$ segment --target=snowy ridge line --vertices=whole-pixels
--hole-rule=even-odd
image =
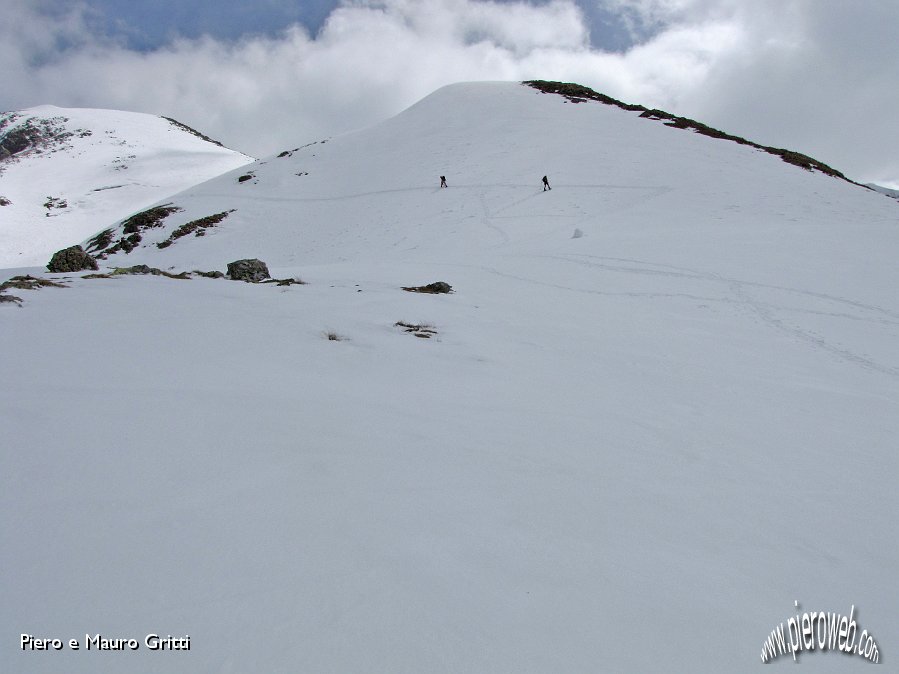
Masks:
[[[688,129],[705,136],[724,140],[751,147],[766,153],[779,157],[785,162],[810,171],[814,170],[859,186],[866,187],[847,178],[839,171],[811,157],[795,151],[758,144],[741,137],[724,132],[692,119],[675,115],[659,109],[650,109],[638,104],[628,104],[578,84],[536,80],[522,82],[544,93],[558,94],[575,103],[591,100],[617,107],[630,112],[641,112],[640,117],[649,119],[662,121],[667,126],[680,129]]]
[[[216,146],[222,148],[226,148],[222,143],[209,137],[208,136],[185,124],[184,124],[173,118],[165,116],[159,116],[163,119],[169,122],[173,126]]]

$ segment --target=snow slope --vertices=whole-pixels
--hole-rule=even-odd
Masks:
[[[43,265],[56,250],[73,244],[108,225],[167,196],[254,160],[199,136],[165,118],[145,114],[101,109],[70,109],[46,105],[0,115],[0,141],[22,149],[11,155],[0,151],[0,196],[10,203],[0,207],[0,267]],[[30,134],[32,142],[14,143],[13,139]]]
[[[144,263],[172,271],[220,269],[237,258],[261,257],[278,277],[300,276],[307,284],[282,287],[197,278],[52,276],[70,287],[15,291],[24,304],[0,306],[1,377],[0,419],[4,432],[0,496],[2,670],[22,672],[437,672],[756,671],[769,632],[799,611],[849,612],[875,638],[887,668],[896,658],[899,552],[896,530],[899,420],[898,210],[894,201],[845,181],[800,169],[752,148],[699,135],[596,102],[576,103],[511,82],[448,86],[379,126],[299,149],[212,180],[169,199],[182,210],[145,232],[137,249],[108,256],[106,267]],[[21,651],[19,634],[70,639],[190,635],[189,652]],[[799,657],[816,671],[853,671],[868,664],[860,657],[816,651]],[[180,225],[235,209],[217,225],[157,249]],[[439,280],[453,284],[450,295],[412,294],[399,288]],[[394,324],[430,325],[437,335],[423,340]],[[546,173],[554,190],[540,191]]]
[[[874,184],[867,184],[866,186],[873,190],[895,199],[899,199],[899,190],[893,189],[886,187]]]

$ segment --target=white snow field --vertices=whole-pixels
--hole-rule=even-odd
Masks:
[[[745,146],[696,134],[597,102],[576,103],[514,82],[447,86],[380,126],[314,144],[214,179],[167,200],[183,209],[143,234],[141,246],[101,261],[101,271],[141,263],[171,271],[220,270],[236,259],[261,257],[277,278],[300,277],[306,285],[277,286],[192,277],[50,275],[69,287],[6,291],[24,302],[0,305],[0,418],[3,440],[0,480],[0,670],[11,672],[752,672],[760,668],[762,647],[772,630],[802,611],[850,615],[874,639],[887,670],[899,660],[899,544],[897,540],[899,401],[899,208],[893,199]],[[870,664],[861,656],[816,649],[797,658],[815,672],[859,671]],[[157,249],[178,226],[236,208],[214,227]],[[190,639],[190,651],[152,651],[143,642],[148,633]],[[85,636],[139,641],[138,651],[85,650]],[[60,651],[21,649],[21,635],[64,640]],[[441,280],[454,286],[451,295],[417,294],[400,289]],[[425,340],[394,325],[400,321],[437,331]],[[773,665],[795,666],[786,652]]]
[[[10,133],[28,128],[36,130],[40,137],[26,149],[5,159],[0,152],[0,196],[10,203],[0,207],[0,267],[45,265],[54,252],[95,233],[105,225],[148,206],[169,195],[253,161],[250,157],[203,139],[161,117],[139,113],[100,109],[67,108],[46,105],[0,115],[0,139]]]

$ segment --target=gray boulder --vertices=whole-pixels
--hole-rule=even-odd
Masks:
[[[452,286],[442,280],[422,286],[410,287],[403,287],[402,289],[409,292],[435,294],[452,293]]]
[[[270,278],[270,273],[265,263],[258,259],[245,259],[232,262],[227,264],[227,273],[231,280],[240,280],[248,282],[258,282]]]
[[[52,257],[47,266],[48,271],[55,273],[72,272],[87,270],[98,270],[98,265],[94,257],[84,251],[80,245],[76,245],[56,252]]]

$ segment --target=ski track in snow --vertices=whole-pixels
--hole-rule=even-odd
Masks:
[[[511,239],[504,229],[490,221],[495,218],[490,212],[487,197],[482,191],[478,194],[483,213],[483,221],[485,225],[494,231],[500,236],[502,241],[500,245],[507,245],[510,243]]]
[[[535,257],[556,260],[608,272],[698,280],[728,287],[731,296],[726,298],[685,293],[611,292],[566,286],[486,268],[490,273],[538,285],[598,295],[653,298],[669,297],[728,304],[747,307],[768,326],[843,360],[892,377],[899,377],[899,367],[882,363],[799,327],[789,325],[773,312],[815,315],[892,326],[899,325],[899,313],[878,306],[817,292],[725,277],[715,273],[640,260],[580,254],[565,256],[540,255]],[[534,189],[532,184],[514,183],[466,184],[462,183],[446,188],[455,191],[472,190],[480,203],[482,223],[500,238],[495,247],[506,248],[512,243],[512,236],[495,221],[521,219],[520,215],[501,215],[506,212],[539,198],[551,198],[553,194]],[[431,185],[349,193],[325,197],[216,193],[212,195],[232,201],[236,198],[255,201],[304,203],[339,202],[404,193],[426,192],[434,194],[442,190]],[[776,305],[753,298],[750,293],[752,288],[769,290],[820,300],[862,311],[861,315],[842,312],[829,312]],[[593,183],[587,184],[564,185],[567,193],[574,189],[594,190],[620,190],[647,193],[636,204],[642,204],[671,192],[673,187]],[[565,220],[567,227],[577,226],[592,219],[591,215],[546,213],[539,216],[547,220]],[[513,201],[491,199],[489,193],[491,189],[535,190]],[[602,215],[608,216],[634,207],[634,203],[624,203],[605,210]],[[540,233],[519,238],[519,244],[540,236]],[[414,251],[417,245],[403,250]],[[405,240],[405,235],[394,246]]]
[[[555,260],[588,267],[607,272],[647,276],[656,276],[703,281],[718,286],[725,286],[730,292],[730,297],[708,296],[679,292],[616,292],[558,284],[501,271],[495,267],[476,267],[495,275],[555,289],[608,297],[657,298],[677,298],[747,307],[768,326],[845,361],[899,379],[899,367],[882,363],[799,327],[788,325],[785,320],[776,316],[774,312],[817,315],[885,326],[899,327],[899,314],[878,306],[817,292],[730,278],[709,272],[640,260],[575,254],[597,260],[607,260],[628,265],[593,262],[557,255],[534,255],[530,257]],[[752,297],[749,291],[754,288],[768,289],[825,301],[861,310],[861,315],[842,312],[829,312],[784,306],[761,301]]]
[[[790,311],[790,310],[754,300],[746,290],[747,284],[736,281],[730,284],[734,295],[747,306],[754,310],[759,317],[769,326],[783,332],[809,344],[814,348],[823,350],[841,359],[895,378],[899,378],[899,368],[880,363],[870,358],[853,351],[848,348],[831,343],[823,337],[798,327],[787,325],[784,319],[778,318],[774,315],[772,310]],[[856,320],[884,324],[881,320],[870,321],[864,318],[858,318]],[[789,292],[805,294],[805,292],[793,289],[783,289]],[[837,314],[827,313],[823,315],[834,317],[842,317]],[[847,304],[858,305],[858,303],[847,301]]]
[[[291,202],[304,203],[329,202],[351,200],[375,196],[403,193],[423,193],[438,194],[444,189],[452,191],[472,190],[478,198],[486,198],[486,188],[503,188],[527,190],[528,196],[489,210],[490,217],[502,217],[499,213],[536,198],[546,197],[551,198],[551,191],[546,193],[529,183],[455,184],[447,188],[435,188],[431,185],[425,185],[357,192],[352,192],[336,195],[316,197],[312,196],[278,196],[248,192],[247,194],[214,191],[204,192],[202,196],[231,200],[242,200],[272,202]],[[592,190],[609,189],[647,192],[646,201],[672,191],[672,187],[633,185],[610,185],[597,183],[581,185],[565,185],[566,190],[579,189],[587,189]],[[245,186],[240,189],[251,190],[251,186]],[[630,203],[622,208],[631,208]]]
[[[883,314],[894,320],[883,320],[884,323],[899,325],[899,313],[884,308],[876,305],[872,305],[845,298],[812,291],[724,277],[718,274],[664,264],[645,261],[587,255],[587,257],[598,259],[605,259],[642,265],[649,267],[662,267],[675,270],[681,273],[668,273],[667,275],[736,284],[742,287],[752,287],[777,290],[846,305],[870,312]],[[594,266],[613,271],[621,271],[631,273],[643,273],[652,274],[659,273],[652,270],[631,269],[598,264],[588,264],[588,266]],[[574,262],[570,258],[562,256],[541,256],[551,258]],[[833,314],[822,312],[826,315],[842,316],[846,314]]]

